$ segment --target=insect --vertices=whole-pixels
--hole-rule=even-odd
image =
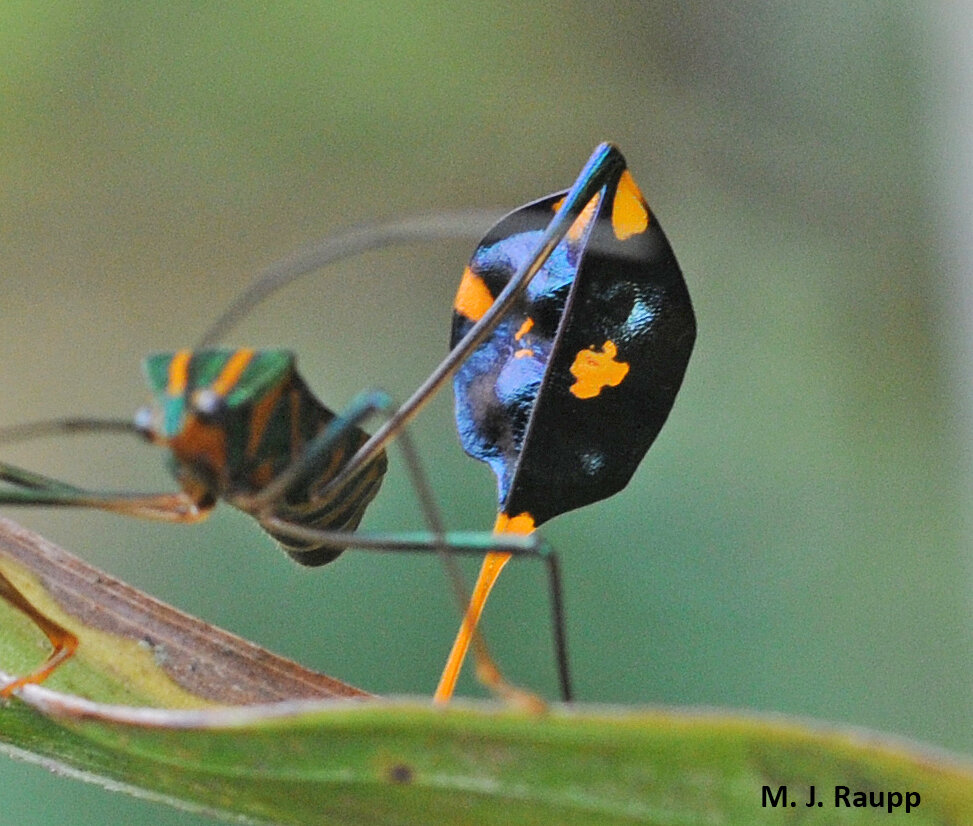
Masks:
[[[316,566],[333,561],[346,547],[441,552],[464,608],[463,621],[434,697],[449,700],[468,648],[473,645],[482,679],[502,692],[506,686],[475,629],[496,576],[513,555],[543,558],[550,581],[556,654],[563,698],[571,698],[558,560],[533,529],[558,514],[608,496],[624,487],[666,419],[684,375],[695,336],[695,321],[688,292],[669,244],[635,184],[617,147],[604,143],[595,150],[570,190],[531,203],[504,217],[482,240],[464,274],[455,300],[450,352],[406,401],[396,408],[383,393],[363,393],[338,415],[320,403],[297,372],[294,354],[282,349],[217,348],[213,344],[271,292],[334,259],[390,243],[454,236],[469,229],[451,221],[386,225],[348,235],[258,279],[207,332],[198,347],[148,356],[143,367],[154,402],[130,420],[63,419],[0,430],[0,440],[99,431],[134,433],[168,450],[178,491],[153,494],[91,491],[10,465],[0,463],[0,504],[92,507],[138,517],[187,523],[202,519],[222,500],[252,516],[298,563]],[[489,464],[498,477],[499,513],[493,533],[445,533],[421,465],[407,437],[407,424],[452,376],[458,428],[465,451]],[[387,472],[386,449],[394,439],[401,444],[430,529],[419,535],[354,533]],[[67,630],[43,615],[0,573],[0,596],[27,614],[49,638],[53,652],[37,670],[0,689],[5,697],[24,684],[41,682],[76,650],[78,640]],[[470,600],[451,566],[450,552],[481,554],[485,560]],[[362,426],[376,416],[385,418],[370,436]]]

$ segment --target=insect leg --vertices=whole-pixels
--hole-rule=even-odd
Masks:
[[[52,646],[52,652],[42,665],[29,674],[16,679],[0,688],[0,699],[9,698],[13,692],[27,684],[38,684],[42,682],[65,661],[73,655],[78,646],[78,638],[65,628],[38,610],[4,574],[0,571],[0,597],[23,613],[46,635]]]
[[[0,480],[9,484],[0,493],[0,505],[89,507],[143,518],[175,522],[195,522],[205,517],[212,505],[194,501],[187,493],[136,493],[92,491],[6,463],[0,463]],[[0,573],[0,598],[27,615],[48,638],[52,646],[52,653],[38,669],[0,688],[0,699],[8,697],[23,685],[41,683],[75,652],[78,646],[77,637],[38,609],[4,574]],[[0,442],[11,442],[55,434],[102,432],[135,432],[131,423],[111,420],[61,419],[51,421],[0,428]]]
[[[297,489],[306,488],[332,460],[332,452],[341,449],[342,441],[349,430],[356,429],[370,416],[380,413],[388,414],[396,408],[390,397],[382,391],[371,391],[358,395],[345,411],[338,415],[306,447],[300,458],[256,494],[248,497],[233,497],[232,504],[256,515],[263,527],[275,535],[281,536],[274,528],[288,523],[275,513],[274,504]],[[463,611],[468,599],[468,590],[461,573],[442,538],[444,528],[425,473],[406,430],[399,434],[398,444],[403,452],[414,488],[434,545],[429,549],[439,553],[451,585],[459,610]],[[329,544],[328,538],[342,537],[332,544],[338,549],[347,547],[353,534],[347,531],[337,531],[322,535],[322,541],[312,538],[315,551]],[[476,635],[474,643],[482,661],[490,661],[491,671],[500,674],[490,659],[481,637]],[[345,496],[343,489],[328,486],[319,494],[318,501]],[[289,548],[289,553],[300,561],[300,551]],[[272,522],[266,514],[274,516]]]
[[[483,535],[486,539],[482,566],[462,622],[442,673],[434,698],[438,702],[446,702],[451,698],[466,654],[472,641],[476,658],[477,674],[481,682],[491,686],[502,679],[493,664],[479,655],[477,648],[477,625],[490,592],[500,572],[512,557],[524,552],[504,549],[504,541],[518,535],[500,533],[503,517],[499,517],[496,532]],[[526,554],[543,560],[548,576],[548,589],[551,596],[552,624],[555,654],[562,699],[566,702],[572,701],[573,695],[568,658],[565,619],[559,560],[555,550],[536,533],[521,536],[528,541]]]
[[[193,522],[205,518],[209,509],[196,503],[185,493],[133,494],[88,491],[8,464],[0,464],[0,479],[17,487],[0,491],[0,504],[90,507],[137,517],[175,522]],[[9,697],[14,690],[28,683],[41,683],[66,660],[73,655],[79,642],[72,633],[37,609],[4,575],[0,572],[0,597],[27,615],[48,638],[54,650],[40,668],[0,689],[0,698]]]
[[[551,598],[554,645],[562,698],[569,702],[573,696],[570,675],[560,568],[557,552],[539,535],[494,534],[485,532],[407,533],[387,533],[328,531],[305,527],[271,515],[260,521],[269,530],[276,534],[287,534],[297,540],[344,548],[386,552],[432,552],[469,555],[482,557],[492,553],[539,559],[545,564]],[[502,682],[491,685],[491,671],[500,672],[486,662],[478,663],[478,673],[501,695],[507,693]],[[475,653],[479,659],[475,617],[467,616],[469,603],[463,600],[462,607],[465,625],[469,625]],[[525,694],[511,686],[511,694]]]
[[[0,490],[0,505],[88,507],[146,519],[185,523],[199,521],[207,516],[212,506],[208,503],[198,503],[184,492],[154,493],[104,492],[85,489],[4,463],[0,463],[0,480],[10,483],[14,487]]]
[[[396,409],[388,395],[380,391],[362,393],[312,441],[298,461],[279,475],[259,493],[246,499],[239,497],[232,500],[234,505],[255,514],[264,528],[276,535],[285,534],[301,541],[313,542],[318,547],[331,545],[336,548],[356,547],[373,550],[435,552],[439,553],[450,581],[461,615],[468,617],[469,591],[452,557],[454,550],[481,555],[493,552],[499,538],[492,534],[446,534],[423,466],[406,428],[399,432],[397,442],[401,449],[429,531],[412,537],[396,534],[372,537],[378,541],[370,542],[368,536],[344,531],[325,531],[296,524],[283,519],[273,513],[273,503],[314,477],[331,450],[338,445],[349,428],[358,428],[370,415],[387,414]],[[525,543],[514,543],[512,553],[538,556],[545,559],[548,566],[554,612],[556,654],[564,698],[570,700],[571,692],[568,671],[560,581],[556,557],[543,541],[533,540]],[[472,642],[482,680],[498,694],[521,699],[532,705],[537,705],[537,700],[504,681],[474,623],[468,623],[467,646]],[[322,496],[340,496],[342,490],[329,486],[322,492]],[[466,543],[465,547],[455,548],[453,537]]]
[[[204,518],[212,506],[208,503],[197,502],[183,492],[156,493],[101,492],[86,489],[5,463],[0,463],[0,479],[13,487],[0,490],[0,505],[29,505],[87,507],[110,511],[141,518],[174,522],[194,522]],[[0,429],[0,443],[17,442],[46,436],[103,433],[125,433],[142,436],[131,421],[123,420],[80,418],[66,418],[4,427]]]

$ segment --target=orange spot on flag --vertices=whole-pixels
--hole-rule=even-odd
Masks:
[[[622,382],[630,368],[628,363],[616,361],[617,349],[615,343],[609,340],[605,342],[601,350],[590,348],[579,351],[569,371],[577,380],[568,390],[579,399],[587,399],[597,397],[605,386],[616,386]]]
[[[576,244],[582,240],[588,228],[595,216],[600,199],[601,193],[599,192],[594,195],[585,206],[573,223],[566,235],[570,242]],[[553,210],[556,214],[561,208],[564,201],[564,196],[553,203]]]
[[[527,317],[515,334],[515,340],[520,341],[530,330],[533,326],[534,322],[531,317]]]
[[[632,236],[644,232],[648,225],[649,214],[642,195],[629,171],[625,170],[621,175],[615,195],[612,210],[612,225],[615,236],[623,241]]]
[[[493,305],[494,299],[483,280],[473,272],[468,265],[464,270],[454,303],[455,310],[471,321],[478,321],[487,311]]]
[[[534,517],[530,513],[524,512],[513,516],[503,513],[498,514],[493,531],[498,534],[507,533],[521,534],[526,535],[532,533],[536,528]]]

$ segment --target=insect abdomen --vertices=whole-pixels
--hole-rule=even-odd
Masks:
[[[373,500],[379,489],[387,468],[387,460],[384,451],[367,464],[338,491],[323,498],[314,497],[313,491],[307,501],[296,503],[281,503],[275,508],[276,516],[291,523],[307,528],[329,531],[353,532],[358,526],[369,503]],[[294,560],[305,566],[319,566],[334,560],[346,548],[312,541],[303,542],[291,536],[268,530]]]

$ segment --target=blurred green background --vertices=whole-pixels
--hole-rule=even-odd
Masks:
[[[866,726],[956,749],[973,750],[973,689],[969,347],[960,310],[970,283],[957,247],[957,160],[969,151],[967,133],[951,142],[951,37],[963,12],[893,3],[280,3],[262,6],[176,2],[8,2],[0,6],[0,353],[0,424],[71,414],[129,415],[145,400],[138,362],[146,352],[189,345],[258,270],[300,246],[356,222],[469,206],[509,208],[569,184],[598,140],[617,141],[679,255],[700,321],[697,349],[671,419],[628,489],[611,500],[555,520],[545,532],[562,553],[574,673],[583,702],[694,704],[779,712]],[[5,512],[111,572],[184,609],[375,693],[430,694],[458,621],[436,559],[351,553],[322,571],[299,570],[241,515],[224,510],[193,529],[136,523],[97,513]],[[368,385],[405,397],[444,354],[453,289],[472,246],[450,243],[369,255],[297,284],[255,313],[228,343],[293,347],[311,386],[336,409]],[[0,763],[3,824],[195,823],[196,817],[121,797],[4,758]],[[487,610],[485,632],[511,679],[556,696],[543,571],[526,562],[507,569]],[[3,459],[88,484],[148,487],[168,484],[161,454],[136,444],[78,439],[3,447]],[[415,435],[452,528],[490,527],[495,482],[457,446],[447,393],[421,417]],[[366,528],[419,529],[414,501],[397,456],[386,488],[368,513]],[[466,675],[459,693],[483,693]]]

